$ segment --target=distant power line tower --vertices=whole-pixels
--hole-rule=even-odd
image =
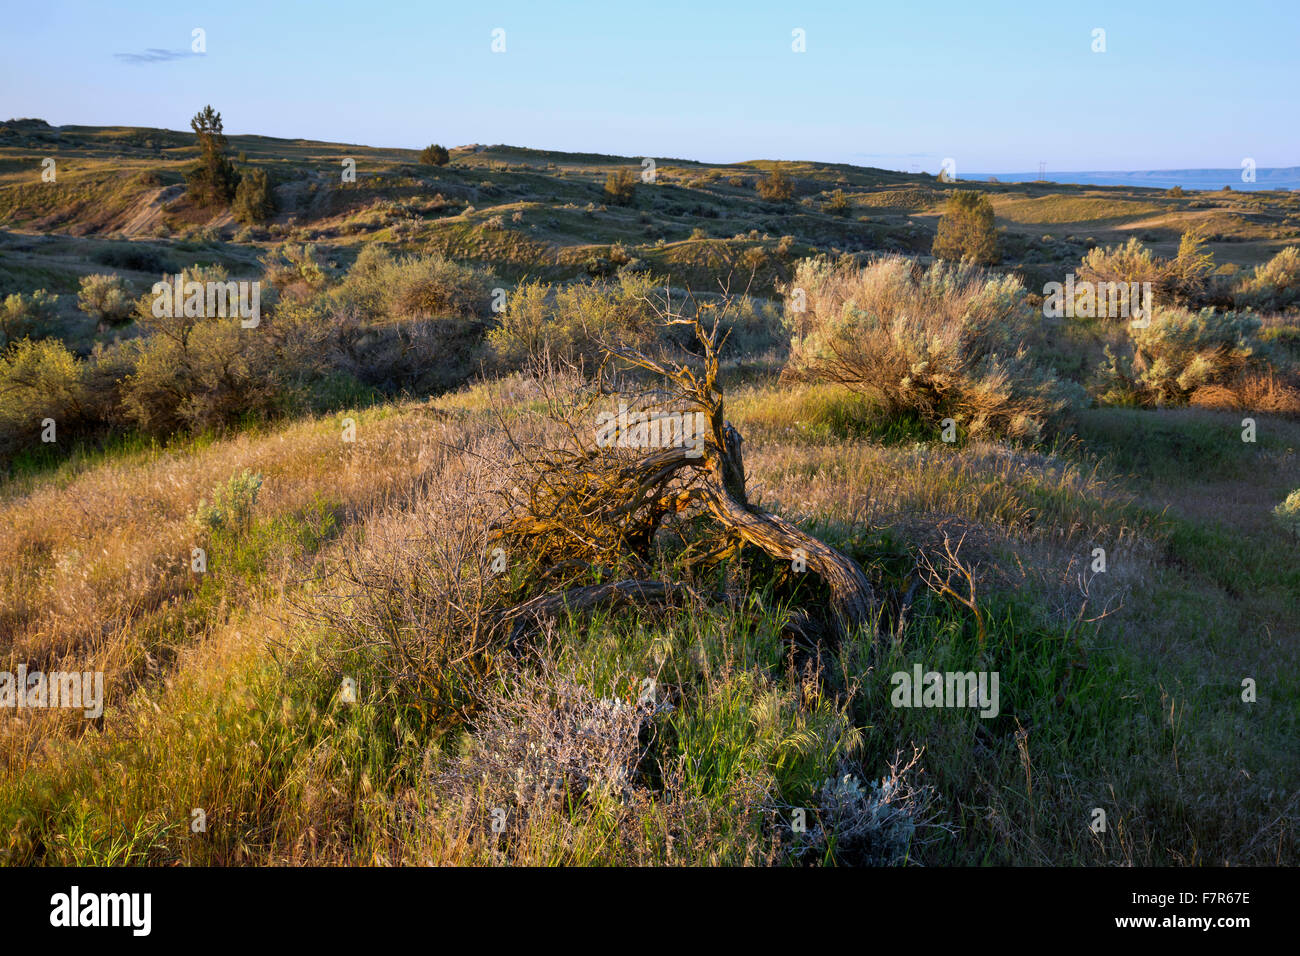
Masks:
[[[1038,166],[1038,181],[1045,181],[1045,173],[1046,165],[1045,161],[1040,160]]]

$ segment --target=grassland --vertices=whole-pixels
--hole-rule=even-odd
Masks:
[[[783,164],[796,189],[789,204],[764,202],[753,185],[773,164],[708,165],[664,157],[629,207],[608,201],[606,174],[642,160],[500,147],[454,149],[447,167],[419,166],[414,151],[231,136],[230,152],[271,173],[280,210],[267,225],[248,227],[190,205],[180,184],[196,153],[188,133],[11,124],[0,132],[0,293],[60,292],[58,311],[42,331],[119,388],[141,368],[102,359],[105,350],[162,334],[134,322],[106,330],[75,307],[80,276],[113,271],[141,295],[160,274],[216,264],[238,278],[265,275],[282,242],[313,244],[321,275],[281,281],[268,323],[284,356],[331,352],[331,375],[207,426],[150,430],[124,417],[10,458],[0,500],[0,667],[105,672],[103,717],[50,709],[0,711],[0,861],[12,865],[108,864],[1147,865],[1295,864],[1300,828],[1300,539],[1273,516],[1300,481],[1300,415],[1243,387],[1173,406],[1107,403],[1097,390],[1032,440],[963,429],[946,442],[935,419],[888,410],[872,391],[784,375],[792,346],[782,289],[806,257],[903,253],[925,265],[949,185],[929,177],[818,163]],[[634,315],[637,298],[662,282],[706,316],[722,309],[719,286],[746,293],[720,377],[728,418],[743,437],[749,499],[855,559],[878,597],[872,627],[816,641],[790,629],[794,611],[826,605],[825,588],[750,547],[706,564],[680,604],[563,614],[522,638],[487,639],[498,602],[537,586],[535,554],[509,552],[509,573],[486,580],[491,521],[521,449],[585,427],[577,372],[505,360],[498,335],[525,325],[529,315],[413,310],[365,276],[422,283],[439,255],[457,264],[457,281],[506,286],[519,303],[528,278],[557,350],[585,360],[594,330],[649,349],[661,344]],[[1208,226],[1214,263],[1252,269],[1300,238],[1295,194],[1168,194],[1159,190],[961,183],[991,196],[1009,277],[1073,268],[1089,248],[1138,236],[1166,256],[1193,225]],[[1000,712],[893,706],[891,674],[923,670],[999,672]],[[1081,391],[1124,329],[1081,321],[1033,341],[1036,359]],[[1263,317],[1270,376],[1293,383],[1300,319],[1282,309]],[[204,510],[247,471],[262,479],[241,520],[208,521]],[[685,550],[719,537],[690,515]],[[655,552],[666,573],[686,567],[675,543]],[[850,196],[847,215],[822,209],[836,188]],[[42,156],[57,158],[58,184],[40,182]],[[362,251],[383,245],[395,259],[367,265]],[[591,567],[574,580],[605,580],[618,569]],[[338,177],[345,157],[356,159],[356,183]]]

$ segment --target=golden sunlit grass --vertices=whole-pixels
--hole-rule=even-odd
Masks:
[[[259,514],[265,518],[298,515],[318,503],[341,514],[360,510],[417,481],[446,450],[439,444],[453,438],[446,425],[430,419],[421,405],[415,403],[351,415],[345,413],[293,423],[278,431],[240,434],[212,443],[110,459],[84,470],[10,492],[0,504],[0,619],[3,623],[6,656],[45,662],[71,653],[84,660],[113,656],[111,634],[129,632],[138,622],[192,588],[191,549],[206,544],[191,518],[201,498],[210,498],[214,487],[245,468],[261,473],[265,480],[259,497]],[[343,419],[356,420],[356,442],[343,442]]]
[[[709,612],[677,624],[611,620],[558,627],[554,659],[606,695],[631,663],[648,657],[681,672],[677,739],[696,769],[623,803],[595,797],[567,812],[541,807],[501,845],[472,805],[451,799],[433,783],[456,738],[430,735],[367,651],[341,639],[329,621],[305,619],[290,609],[338,587],[334,572],[340,551],[394,558],[421,541],[391,507],[428,498],[422,488],[448,487],[465,465],[447,446],[494,433],[498,410],[512,407],[522,429],[540,400],[523,378],[479,384],[429,404],[407,403],[357,415],[357,444],[342,448],[340,415],[94,465],[6,499],[7,611],[20,630],[10,660],[63,656],[107,667],[110,694],[102,727],[44,712],[6,721],[0,807],[11,861],[82,863],[575,863],[772,862],[773,846],[763,834],[764,801],[806,792],[811,753],[838,740],[833,715],[782,685],[753,667],[765,658],[780,671],[780,643]],[[984,801],[990,810],[971,843],[996,833],[1019,860],[1140,861],[1170,858],[1157,841],[1172,839],[1152,808],[1195,787],[1223,815],[1265,799],[1258,787],[1218,781],[1224,747],[1262,760],[1286,733],[1285,721],[1242,746],[1239,719],[1218,716],[1189,681],[1189,666],[1214,667],[1218,638],[1172,662],[1165,649],[1200,613],[1184,574],[1162,560],[1172,547],[1194,562],[1210,562],[1219,543],[1188,541],[1182,523],[1159,516],[1160,489],[1132,490],[1067,448],[1054,454],[996,443],[876,442],[833,435],[866,411],[838,388],[753,385],[736,390],[730,414],[751,438],[747,456],[753,498],[886,566],[915,546],[935,553],[947,531],[976,573],[1005,682],[1015,659],[1045,652],[1087,599],[1091,613],[1111,604],[1121,678],[1065,705],[1082,734],[1098,714],[1133,706],[1151,722],[1134,767],[1106,767],[1112,741],[1056,743],[1046,725],[1028,743],[1029,768],[1017,746],[983,736],[995,757],[975,756],[959,727],[914,721],[888,731],[887,692],[850,691],[845,704],[870,727],[868,753],[894,746],[895,731],[928,741],[929,765],[949,799]],[[214,546],[216,589],[195,588],[184,569],[193,535],[188,516],[213,487],[246,467],[266,476],[251,532]],[[1258,861],[1288,845],[1290,830],[1187,818],[1214,863],[1240,853]],[[1105,845],[1026,826],[1021,800],[1058,826],[1103,800],[1111,787],[1124,832]],[[921,616],[882,670],[938,658],[964,627]],[[157,666],[132,669],[167,601],[196,612],[194,628]],[[318,500],[328,501],[341,529],[302,546],[264,547],[265,530],[286,519],[319,520]],[[101,543],[87,573],[67,557],[88,539]],[[344,707],[337,692],[344,674],[359,680],[359,704]],[[1167,694],[1137,693],[1132,674],[1148,669]],[[1107,549],[1108,573],[1089,574],[1092,547]],[[207,832],[190,832],[195,808],[206,813]],[[1158,718],[1172,708],[1184,721],[1171,729]],[[1053,781],[1051,767],[1072,768],[1070,782]],[[1274,593],[1270,578],[1256,576],[1261,599]],[[1262,522],[1244,530],[1253,542],[1270,531]],[[1182,783],[1168,776],[1176,748]],[[325,605],[351,614],[344,598]],[[773,718],[772,736],[753,735]],[[1009,611],[1027,600],[1037,612]]]
[[[1112,224],[1119,220],[1144,216],[1161,211],[1162,207],[1156,204],[1111,196],[1085,196],[1054,194],[1031,198],[1011,198],[994,202],[997,217],[1017,223],[1050,225],[1079,223]]]

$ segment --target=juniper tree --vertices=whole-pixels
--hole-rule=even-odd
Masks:
[[[199,162],[186,174],[189,196],[200,207],[227,205],[234,198],[239,180],[239,175],[225,153],[227,141],[224,135],[221,114],[208,105],[191,119],[191,126],[197,138],[200,154]]]
[[[938,258],[956,261],[971,259],[981,265],[994,265],[1000,260],[992,205],[987,197],[977,192],[958,190],[951,195],[938,225],[932,252]]]
[[[444,147],[438,144],[432,144],[423,149],[420,155],[420,163],[427,165],[443,166],[447,164],[450,158],[448,150]]]
[[[235,218],[243,224],[263,223],[275,213],[275,203],[267,172],[260,169],[253,169],[243,175],[237,188],[232,211]]]

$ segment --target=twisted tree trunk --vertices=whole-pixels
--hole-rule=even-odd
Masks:
[[[729,531],[778,560],[794,562],[799,557],[825,581],[831,592],[835,623],[841,635],[858,627],[871,625],[875,602],[873,590],[863,571],[853,559],[777,515],[754,508],[746,498],[740,434],[727,422],[720,429],[726,448],[708,447],[704,459],[707,469],[704,499],[709,512]]]
[[[718,325],[707,331],[696,320],[691,323],[704,349],[703,377],[683,365],[670,366],[630,350],[610,349],[612,356],[662,376],[672,383],[675,402],[702,413],[707,426],[701,442],[691,448],[662,448],[634,458],[606,455],[608,447],[558,451],[528,460],[536,475],[524,511],[517,512],[498,529],[500,534],[547,550],[552,559],[570,563],[589,561],[616,567],[620,560],[647,571],[650,546],[664,519],[699,503],[719,523],[727,538],[754,546],[778,561],[800,562],[823,579],[831,592],[829,624],[840,637],[861,627],[874,628],[875,597],[869,580],[853,559],[781,517],[754,507],[748,499],[740,433],[725,419],[722,395],[718,385]],[[683,585],[638,578],[544,594],[505,612],[516,628],[566,608],[573,610],[630,603],[673,604],[693,591]]]

